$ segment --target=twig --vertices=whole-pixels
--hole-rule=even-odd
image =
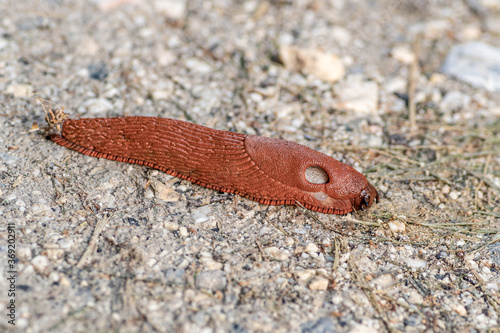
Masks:
[[[381,225],[380,223],[376,222],[371,222],[358,220],[354,218],[351,216],[347,216],[347,219],[352,222],[364,225],[371,226],[375,226],[380,227]]]
[[[84,253],[80,259],[76,266],[77,268],[81,268],[87,264],[87,262],[90,258],[90,257],[94,252],[97,244],[98,238],[102,231],[113,214],[112,212],[111,214],[99,220],[96,225],[94,231],[87,247]]]
[[[411,64],[409,77],[408,92],[408,108],[409,114],[410,130],[412,134],[417,130],[416,115],[416,103],[415,98],[417,82],[419,70],[419,63],[420,43],[421,35],[417,34],[415,38],[413,46],[414,54],[414,58]]]
[[[470,170],[466,168],[463,168],[464,171],[475,177],[499,193],[500,193],[500,187],[499,187],[492,181],[485,176],[485,175],[475,171]],[[490,156],[492,155],[487,155]]]
[[[349,266],[356,277],[358,284],[365,294],[370,301],[372,305],[377,312],[380,318],[389,332],[391,333],[396,331],[389,325],[389,320],[387,314],[381,307],[371,286],[368,285],[365,279],[361,274],[359,269],[355,263],[353,257],[351,256],[348,261]]]
[[[500,233],[497,233],[493,238],[492,240],[469,252],[471,254],[473,254],[480,251],[486,247],[491,245],[495,243],[500,241]]]

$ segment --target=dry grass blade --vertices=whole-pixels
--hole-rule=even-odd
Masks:
[[[104,218],[102,218],[98,221],[96,225],[89,243],[84,253],[75,267],[81,268],[88,264],[89,261],[94,252],[100,235],[104,228],[107,224],[113,214],[114,213],[110,213],[109,215]]]

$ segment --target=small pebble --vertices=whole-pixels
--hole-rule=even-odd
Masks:
[[[50,260],[54,262],[58,262],[61,261],[64,256],[64,250],[60,249],[50,248],[52,249],[46,249],[45,252],[47,256]]]
[[[202,74],[206,74],[212,72],[212,67],[208,64],[207,63],[196,58],[190,58],[185,61],[185,64],[187,68],[194,72],[196,72]]]
[[[377,113],[378,100],[379,91],[377,83],[373,81],[364,81],[360,75],[350,75],[347,79],[336,85],[335,92],[337,99],[332,106],[339,109],[349,110],[363,116],[375,116]]]
[[[54,271],[52,271],[49,275],[49,279],[53,282],[59,282],[60,278],[58,273]]]
[[[316,271],[312,269],[297,269],[294,273],[299,282],[306,282],[316,275]]]
[[[471,102],[471,97],[468,95],[458,91],[451,91],[447,93],[439,104],[441,109],[446,112],[453,112],[458,111],[465,108],[468,108]]]
[[[500,72],[498,69],[500,66],[500,49],[481,42],[469,42],[461,45],[454,46],[447,55],[446,59],[441,68],[442,72],[448,75],[470,84],[475,87],[485,89],[492,92],[500,92]]]
[[[417,290],[411,289],[408,294],[408,300],[410,304],[422,304],[424,301],[423,297]]]
[[[201,223],[205,222],[209,220],[209,218],[210,217],[207,215],[211,213],[211,209],[209,205],[205,205],[205,206],[200,207],[192,211],[191,218],[193,219],[194,223]]]
[[[112,109],[113,109],[113,104],[108,100],[104,98],[92,98],[83,102],[78,108],[78,112],[83,113],[89,113],[95,115],[103,115],[108,111]]]
[[[31,85],[25,84],[21,84],[13,83],[9,85],[8,85],[5,91],[6,94],[10,94],[17,98],[24,98],[31,97],[33,93],[33,88]]]
[[[365,325],[359,324],[355,324],[349,331],[349,333],[377,333],[378,331],[377,329]]]
[[[420,269],[418,268],[422,268],[422,269],[427,267],[427,261],[423,260],[414,259],[410,258],[407,258],[405,261],[407,265],[413,268]]]
[[[333,38],[338,45],[342,46],[347,46],[351,41],[352,37],[351,32],[347,29],[341,26],[335,26],[331,28],[330,33],[331,38]]]
[[[463,316],[467,316],[467,312],[466,308],[462,305],[461,304],[457,304],[453,306],[452,305],[452,310],[458,314],[458,315]]]
[[[180,200],[181,194],[180,194],[174,190],[171,186],[166,185],[160,181],[156,181],[155,184],[155,197],[159,199],[166,202],[176,202]]]
[[[33,266],[37,272],[44,275],[49,265],[49,261],[47,257],[42,255],[39,255],[35,257],[31,260],[32,267]]]
[[[314,76],[321,80],[332,83],[338,81],[344,76],[345,70],[341,60],[336,55],[326,53],[320,50],[312,49],[303,49],[288,45],[282,45],[279,50],[279,55],[281,60],[287,69],[292,71],[301,72],[305,74],[309,74]]]
[[[374,285],[381,289],[386,288],[392,286],[395,282],[394,277],[390,274],[384,274],[374,279],[372,282]]]
[[[189,233],[186,227],[179,227],[179,234],[181,237],[185,237],[189,236]]]
[[[404,232],[405,230],[405,225],[403,222],[396,220],[389,222],[388,225],[392,232],[397,233]]]
[[[30,212],[35,215],[49,214],[52,213],[50,206],[40,203],[34,203],[30,208]]]
[[[224,266],[223,264],[216,261],[211,258],[203,258],[203,260],[201,260],[203,267],[210,271],[217,270],[222,270]]]
[[[157,12],[159,12],[164,15],[168,18],[174,20],[180,20],[184,18],[186,11],[186,4],[184,1],[170,0],[156,0],[152,2]]]
[[[441,190],[443,194],[449,194],[451,189],[449,185],[448,186],[447,184],[443,186]]]
[[[486,19],[486,26],[488,30],[494,34],[499,35],[500,35],[500,15],[496,14],[498,15],[488,15]]]
[[[318,277],[313,278],[308,287],[311,290],[318,290],[323,291],[327,290],[329,282],[329,280],[325,278],[317,276]]]
[[[226,287],[227,283],[226,277],[224,272],[220,270],[211,271],[201,272],[196,278],[196,286],[201,289],[216,291],[221,291]]]
[[[90,78],[95,80],[102,81],[106,79],[109,73],[109,72],[105,63],[101,62],[97,63],[91,64],[87,67],[89,74]]]
[[[460,192],[454,190],[452,191],[451,191],[449,195],[450,199],[454,200],[458,199],[459,195],[460,197]]]
[[[23,247],[19,247],[17,251],[17,255],[19,259],[26,261],[30,260],[32,256],[32,252],[30,248],[25,246],[21,246]]]
[[[413,53],[408,45],[400,45],[394,47],[391,52],[392,57],[398,61],[405,64],[410,64],[414,62],[415,58],[415,54]]]
[[[7,47],[8,43],[8,40],[4,38],[0,38],[0,51],[6,47]]]
[[[264,249],[264,253],[273,258],[274,259],[281,261],[284,261],[288,259],[288,254],[284,251],[276,247],[269,247]]]
[[[181,285],[184,283],[185,277],[185,270],[181,268],[169,268],[165,273],[165,278],[167,283],[177,285]]]
[[[179,230],[179,224],[175,222],[168,221],[164,221],[162,226],[168,230],[173,231]]]
[[[316,253],[320,251],[319,247],[314,243],[308,243],[308,244],[305,249],[305,252],[312,253]]]
[[[422,34],[425,39],[430,40],[434,40],[439,39],[444,37],[446,33],[448,33],[452,28],[451,22],[447,20],[432,20],[421,23],[418,23],[410,27],[409,31],[410,35],[414,36],[418,34]]]

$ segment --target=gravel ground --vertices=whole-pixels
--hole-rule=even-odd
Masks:
[[[190,0],[14,1],[0,0],[0,245],[2,273],[0,283],[1,330],[31,332],[86,332],[101,331],[134,332],[342,332],[499,331],[500,294],[500,81],[495,56],[483,81],[472,81],[441,67],[452,47],[474,42],[500,46],[500,2],[492,0],[361,1],[334,0],[214,1]],[[148,115],[186,120],[215,128],[291,140],[321,151],[360,169],[381,193],[381,201],[368,211],[342,216],[311,213],[296,207],[268,207],[234,195],[221,194],[143,167],[88,157],[51,143],[42,128],[45,124],[43,109],[32,93],[63,107],[72,118],[131,115]],[[15,232],[15,262],[9,269],[7,243]],[[15,326],[9,323],[10,304],[14,304]],[[414,108],[415,127],[407,114]]]

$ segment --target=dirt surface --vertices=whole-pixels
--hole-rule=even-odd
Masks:
[[[472,40],[500,46],[500,14],[497,1],[346,1],[342,0],[258,1],[55,1],[0,1],[0,246],[2,270],[0,282],[1,331],[44,332],[255,332],[389,332],[499,331],[500,247],[500,94],[468,85],[439,72],[450,48]],[[381,200],[369,210],[344,216],[312,213],[296,207],[269,207],[237,196],[218,193],[143,167],[88,157],[54,144],[32,124],[45,125],[43,109],[31,93],[64,107],[71,118],[134,115],[158,116],[186,120],[214,128],[287,139],[326,153],[361,170],[380,192]],[[313,59],[290,65],[283,57],[298,50]],[[15,235],[15,260],[10,268],[8,245]],[[9,304],[14,304],[15,326],[8,322]],[[414,108],[416,128],[411,125],[408,110]],[[318,71],[318,54],[337,55],[325,58]],[[8,291],[15,288],[15,299]]]

